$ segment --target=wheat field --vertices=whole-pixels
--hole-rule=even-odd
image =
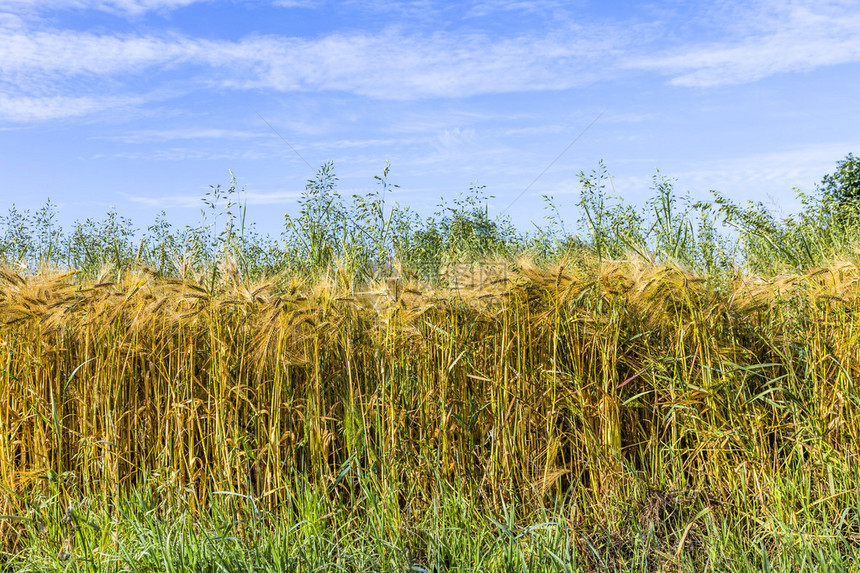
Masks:
[[[7,269],[0,274],[0,343],[3,365],[0,404],[0,514],[4,543],[11,553],[40,537],[57,548],[61,557],[85,552],[59,516],[65,507],[122,517],[124,496],[132,494],[177,504],[191,512],[204,511],[216,500],[231,500],[239,522],[262,511],[301,516],[308,512],[309,494],[358,519],[386,516],[379,537],[439,547],[409,529],[424,515],[439,509],[440,492],[512,531],[544,511],[584,568],[608,566],[627,555],[644,554],[649,562],[718,570],[720,561],[708,540],[728,527],[756,542],[744,550],[767,560],[770,549],[806,551],[823,547],[831,554],[850,555],[860,545],[860,467],[857,463],[860,362],[860,266],[856,259],[767,278],[738,274],[730,281],[713,281],[679,267],[636,258],[606,261],[579,257],[544,266],[524,260],[460,269],[457,279],[433,286],[404,278],[382,280],[362,290],[337,273],[313,281],[282,276],[248,285],[229,265],[220,282],[166,278],[148,269],[90,279],[46,270],[26,277]],[[653,543],[622,529],[632,524],[655,535]],[[409,559],[431,571],[429,549],[417,560]]]

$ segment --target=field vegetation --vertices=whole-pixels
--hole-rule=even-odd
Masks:
[[[398,205],[387,165],[368,196],[341,198],[332,164],[322,166],[278,239],[261,235],[248,223],[235,180],[206,194],[200,225],[176,230],[163,215],[143,231],[115,212],[62,229],[51,204],[34,213],[12,210],[2,219],[0,293],[0,570],[17,571],[780,571],[856,570],[860,552],[860,210],[843,177],[856,160],[850,155],[814,194],[797,193],[800,212],[779,219],[763,204],[738,205],[721,194],[696,204],[657,173],[651,199],[637,208],[609,195],[606,168],[582,174],[577,221],[565,221],[549,197],[545,224],[528,233],[488,214],[486,190],[477,185],[427,218]]]

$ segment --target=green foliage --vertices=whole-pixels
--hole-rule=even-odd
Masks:
[[[849,255],[860,242],[860,228],[852,222],[856,220],[855,207],[840,205],[825,197],[807,195],[795,188],[796,197],[803,207],[800,212],[780,219],[761,202],[749,202],[746,207],[740,206],[716,191],[712,191],[714,198],[713,205],[704,205],[704,209],[715,208],[718,215],[725,224],[736,231],[742,259],[751,272],[763,274],[773,274],[790,270],[801,270],[826,264],[836,258]]]
[[[366,194],[353,196],[351,204],[347,204],[336,190],[336,179],[333,163],[326,163],[308,184],[299,202],[299,215],[295,217],[286,216],[284,234],[286,267],[315,276],[339,271],[351,280],[365,281],[390,276],[398,271],[430,281],[435,280],[441,268],[450,261],[475,261],[510,253],[518,242],[515,230],[508,220],[494,220],[489,215],[487,203],[490,197],[485,194],[483,186],[471,185],[467,194],[459,196],[450,204],[443,200],[433,216],[423,219],[409,209],[390,199],[399,186],[391,182],[389,164],[385,166],[382,175],[374,177],[378,188]]]
[[[7,214],[0,219],[5,231],[0,244],[4,264],[11,266],[26,266],[28,257],[34,247],[34,238],[30,231],[30,215],[28,210],[19,211],[14,203],[9,209]]]
[[[585,248],[591,251],[598,260],[617,260],[634,253],[643,259],[681,265],[704,275],[718,279],[729,274],[735,264],[734,254],[729,247],[727,239],[720,231],[719,223],[709,203],[691,205],[689,194],[678,194],[674,188],[674,181],[663,176],[658,171],[653,177],[653,195],[640,210],[607,193],[606,187],[612,183],[603,162],[589,174],[580,173],[581,194],[578,204],[581,213],[580,230],[584,238],[567,237],[566,243],[569,248]]]
[[[826,175],[822,180],[819,187],[825,198],[841,203],[855,203],[860,201],[860,158],[855,158],[850,152],[844,160],[837,162],[837,170],[831,174]]]
[[[489,215],[489,200],[494,197],[487,194],[485,186],[474,183],[469,187],[468,193],[459,195],[449,205],[443,200],[435,217],[435,222],[443,239],[442,250],[450,262],[464,260],[469,262],[508,254],[518,243],[518,238],[514,228],[508,219],[492,219]]]
[[[131,220],[118,214],[115,208],[111,208],[103,219],[99,221],[89,218],[75,225],[69,237],[69,247],[67,253],[67,263],[70,268],[81,269],[94,273],[107,266],[119,270],[127,268],[139,259],[135,247],[135,237],[136,231]]]
[[[661,176],[657,173],[653,178],[653,187],[656,195],[646,203],[653,213],[653,223],[645,236],[653,236],[653,250],[658,258],[690,264],[695,263],[695,240],[689,196],[688,194],[676,196],[671,181]],[[678,202],[682,207],[680,214],[676,208]]]
[[[113,208],[100,220],[77,221],[66,231],[58,225],[56,207],[50,200],[34,214],[11,205],[6,215],[0,217],[0,259],[6,265],[32,271],[44,265],[79,270],[84,277],[115,276],[127,269],[145,267],[161,275],[194,278],[207,277],[205,282],[211,290],[231,267],[246,281],[286,273],[315,279],[330,275],[355,286],[393,276],[415,277],[433,283],[452,265],[516,258],[526,254],[543,265],[565,256],[592,256],[599,260],[617,260],[633,255],[648,260],[679,264],[713,280],[733,276],[737,269],[766,274],[808,268],[851,253],[860,242],[860,200],[857,193],[859,161],[850,154],[812,195],[795,190],[801,210],[780,218],[762,203],[737,204],[716,190],[712,200],[692,204],[689,194],[676,192],[674,181],[657,172],[653,177],[652,196],[639,207],[627,204],[613,192],[611,176],[602,160],[591,173],[579,172],[578,225],[569,228],[553,199],[545,195],[546,223],[530,232],[519,232],[507,217],[492,217],[489,205],[492,198],[483,185],[474,184],[451,200],[442,199],[435,212],[425,218],[396,201],[399,186],[392,181],[390,166],[386,163],[373,191],[346,199],[339,194],[334,164],[327,161],[306,185],[295,215],[286,215],[280,238],[262,235],[246,219],[247,209],[233,173],[227,186],[215,185],[203,196],[200,223],[182,228],[173,227],[162,212],[142,231]]]
[[[378,185],[376,191],[370,192],[364,196],[354,195],[353,200],[353,211],[355,215],[355,225],[361,232],[363,241],[366,245],[365,254],[365,268],[372,269],[377,273],[387,276],[393,272],[392,259],[395,248],[395,230],[393,226],[395,211],[400,219],[402,214],[396,205],[386,211],[386,200],[388,195],[400,187],[389,181],[390,167],[387,161],[382,175],[373,177]]]
[[[315,179],[309,180],[299,201],[299,213],[295,218],[285,214],[284,237],[289,258],[298,261],[306,261],[308,266],[313,269],[328,270],[334,258],[343,251],[349,237],[348,216],[336,187],[336,179],[333,162],[327,162],[320,168]]]
[[[581,189],[580,200],[578,204],[581,210],[580,226],[585,230],[587,238],[585,242],[593,251],[598,260],[621,258],[629,251],[644,243],[641,231],[641,218],[632,206],[624,205],[622,201],[607,194],[606,189],[607,183],[611,184],[611,179],[603,162],[601,160],[598,167],[587,176],[583,171],[579,174]]]

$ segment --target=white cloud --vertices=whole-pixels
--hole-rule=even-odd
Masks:
[[[835,163],[851,150],[851,143],[838,142],[806,146],[747,156],[705,160],[683,167],[676,173],[668,174],[683,181],[688,185],[702,190],[714,188],[731,195],[741,194],[763,201],[768,193],[779,199],[793,199],[795,186],[810,193],[825,174],[833,171],[836,167]]]
[[[141,104],[145,98],[120,96],[112,97],[81,97],[59,96],[29,96],[17,94],[0,93],[0,118],[10,121],[22,122],[39,121],[82,116],[111,109],[120,109]]]
[[[268,88],[280,91],[315,90],[345,91],[378,99],[407,100],[419,98],[453,98],[492,93],[562,89],[587,83],[602,73],[591,71],[592,65],[612,47],[612,40],[606,37],[528,36],[496,40],[480,35],[437,34],[423,37],[405,36],[390,31],[380,34],[331,35],[317,40],[262,38],[250,39],[210,57],[210,63],[234,59],[247,61],[253,72],[242,77],[223,80],[224,85],[239,88]]]
[[[474,144],[476,139],[476,133],[474,129],[469,128],[463,129],[458,127],[451,129],[446,129],[439,133],[437,137],[438,144],[444,149],[457,148],[457,149]]]
[[[467,17],[485,17],[501,11],[505,11],[527,13],[553,13],[570,7],[570,2],[558,0],[478,0],[471,3],[467,10]]]
[[[705,158],[693,161],[661,162],[659,174],[675,182],[674,188],[679,194],[689,190],[694,199],[709,199],[711,189],[742,202],[749,200],[782,205],[790,213],[795,206],[795,186],[806,193],[812,193],[823,176],[835,170],[837,162],[852,150],[852,142],[829,142],[794,147],[763,153]],[[638,205],[654,193],[651,189],[655,172],[652,159],[638,159],[634,161],[608,162],[607,166],[612,180],[611,195],[624,197],[625,202]],[[552,193],[560,195],[578,194],[581,188],[577,179],[562,180]]]
[[[139,204],[160,209],[177,208],[200,208],[202,193],[194,195],[147,196],[123,194],[127,200]],[[301,192],[280,190],[268,192],[243,192],[238,197],[239,201],[248,205],[268,205],[293,203],[301,196]]]
[[[652,70],[671,76],[670,83],[679,86],[709,87],[750,82],[779,73],[805,71],[824,66],[860,62],[860,10],[856,2],[827,2],[791,1],[778,3],[761,2],[748,9],[736,8],[732,15],[737,21],[716,23],[718,27],[724,27],[729,39],[701,44],[685,45],[654,55],[629,58],[626,65],[633,68]]]
[[[187,128],[185,129],[139,130],[122,135],[100,138],[132,144],[181,140],[206,139],[248,139],[264,137],[268,137],[268,134],[258,132],[212,128]]]
[[[245,161],[252,160],[269,159],[282,155],[272,150],[262,150],[258,148],[229,150],[217,149],[213,150],[208,148],[198,147],[183,147],[179,146],[167,147],[156,146],[142,151],[124,151],[116,153],[99,155],[94,158],[109,157],[137,161],[143,160],[181,162],[192,160],[222,161],[227,160],[234,161],[241,160]]]
[[[178,208],[200,207],[202,203],[201,200],[202,193],[197,195],[181,195],[159,196],[155,197],[151,196],[138,196],[126,194],[121,194],[130,202],[161,209]]]
[[[94,10],[133,15],[139,15],[149,11],[174,10],[202,0],[34,0],[1,0],[0,9],[34,13],[61,9],[80,10]]]
[[[139,73],[154,65],[174,64],[199,58],[201,50],[207,50],[207,42],[189,40],[181,37],[158,38],[142,36],[122,35],[107,36],[71,31],[45,32],[34,32],[27,30],[7,30],[0,30],[0,73],[7,78],[19,80],[18,84],[29,85],[48,82],[60,77],[86,74],[104,76],[109,76],[134,70]]]
[[[426,138],[386,138],[384,139],[342,139],[329,142],[327,141],[308,144],[305,147],[312,149],[323,149],[330,150],[381,147],[400,147],[426,141]]]
[[[486,94],[570,89],[620,75],[624,69],[652,70],[670,77],[670,83],[685,86],[710,86],[753,81],[771,74],[860,61],[860,10],[850,10],[849,2],[770,2],[749,7],[725,1],[709,26],[730,38],[724,41],[683,45],[651,55],[632,56],[653,43],[654,25],[639,27],[634,23],[555,25],[552,29],[498,37],[485,33],[441,32],[410,35],[395,27],[378,32],[335,33],[315,38],[251,35],[235,41],[208,40],[181,34],[98,33],[40,28],[12,16],[0,16],[0,94],[7,106],[0,115],[22,121],[81,115],[98,111],[101,104],[133,99],[123,94],[136,92],[133,82],[145,77],[148,84],[186,93],[207,88],[285,92],[344,92],[381,100],[412,100],[426,98],[461,98]],[[130,13],[183,6],[195,0],[44,0],[53,7],[117,10]],[[517,0],[477,1],[472,8],[518,10],[525,6]],[[432,9],[426,2],[412,2],[413,9]],[[5,6],[24,6],[22,0],[6,0]],[[550,10],[557,4],[549,0],[540,4]]]
[[[7,26],[0,37],[0,77],[28,93],[59,84],[61,80],[85,75],[115,82],[131,75],[156,74],[186,66],[191,68],[190,81],[197,71],[198,88],[203,82],[229,88],[248,89],[268,88],[278,91],[343,91],[380,99],[405,100],[432,97],[463,97],[479,94],[566,88],[589,82],[599,73],[589,71],[600,57],[613,47],[612,38],[600,33],[584,34],[581,30],[563,34],[514,37],[497,40],[484,35],[435,34],[430,36],[405,36],[394,31],[372,34],[335,34],[316,39],[251,36],[236,42],[216,42],[180,36],[101,35],[72,31],[34,31]]]
[[[280,7],[289,8],[304,8],[308,9],[321,7],[324,3],[324,0],[274,0],[273,4]]]
[[[247,201],[247,205],[265,205],[289,203],[293,203],[301,196],[303,192],[297,191],[274,191],[270,192],[247,192],[241,195],[241,201]]]

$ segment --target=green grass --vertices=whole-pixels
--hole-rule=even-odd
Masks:
[[[18,552],[5,555],[5,571],[199,572],[204,571],[664,571],[857,571],[860,554],[857,531],[860,497],[854,492],[844,492],[845,510],[838,521],[820,509],[821,499],[809,499],[790,478],[782,483],[765,484],[791,511],[765,507],[751,499],[715,500],[693,492],[647,492],[641,499],[617,500],[593,511],[595,517],[586,522],[576,518],[575,491],[558,499],[556,506],[524,513],[525,506],[513,500],[499,512],[477,510],[485,504],[441,486],[429,507],[400,507],[400,502],[369,488],[347,504],[333,490],[318,493],[299,483],[289,502],[277,508],[253,510],[253,499],[214,494],[203,510],[167,501],[164,492],[129,491],[101,508],[84,499],[61,512],[46,499],[16,531],[28,540]]]

